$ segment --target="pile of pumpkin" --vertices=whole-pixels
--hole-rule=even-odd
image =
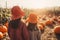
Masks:
[[[49,19],[51,18],[47,18],[47,16],[43,16],[41,19],[40,17],[41,21],[39,22],[39,26],[41,30],[44,30],[45,26],[49,25],[53,25],[52,24],[54,20],[53,18]]]
[[[52,25],[54,21],[57,21],[58,25],[60,24],[60,16],[56,17],[54,17],[50,19],[49,18],[45,19],[47,17],[44,17],[45,21],[44,19],[45,22],[40,23],[40,26],[39,26],[41,30],[44,30],[45,26],[48,25]],[[55,26],[53,29],[54,33],[56,34],[60,34],[60,26]],[[42,19],[43,19],[43,18],[42,17]]]
[[[5,35],[6,37],[7,29],[8,23],[3,24],[5,25],[0,25],[0,39],[4,38]]]
[[[53,30],[55,34],[59,34],[60,36],[60,16],[53,18],[56,22],[57,20],[57,23],[55,24],[57,24],[54,28]]]

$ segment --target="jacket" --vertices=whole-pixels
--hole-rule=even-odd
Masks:
[[[25,24],[22,22],[19,23],[19,28],[18,29],[14,29],[10,26],[12,25],[9,25],[8,30],[8,34],[11,40],[29,40],[29,36],[28,31]]]

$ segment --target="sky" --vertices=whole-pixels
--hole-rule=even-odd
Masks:
[[[51,7],[60,6],[60,0],[4,0],[0,0],[0,7],[4,7],[5,9],[6,5],[6,1],[7,1],[7,8],[10,8],[16,5],[18,5],[23,8],[36,8],[34,9],[39,8]]]

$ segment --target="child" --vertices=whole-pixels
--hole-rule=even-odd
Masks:
[[[40,40],[41,32],[38,28],[37,24],[38,18],[37,20],[37,15],[36,15],[32,13],[33,14],[30,14],[26,22],[28,22],[28,24],[27,28],[29,32],[30,36],[30,40]]]
[[[8,34],[11,40],[29,40],[29,36],[28,31],[26,27],[25,22],[24,24],[21,20],[22,16],[24,16],[24,14],[20,7],[18,6],[14,6],[11,10],[12,14],[11,12],[12,16],[11,19],[13,19],[9,22],[8,33]]]

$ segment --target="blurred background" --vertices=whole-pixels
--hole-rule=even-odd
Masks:
[[[40,21],[40,25],[39,25],[41,30],[44,30],[44,33],[42,34],[42,36],[41,36],[41,40],[60,40],[60,36],[58,38],[55,36],[53,31],[54,31],[54,29],[56,26],[59,26],[60,29],[60,0],[0,0],[0,27],[2,25],[6,26],[8,28],[8,23],[9,23],[11,17],[11,8],[16,5],[19,5],[21,8],[25,13],[24,19],[26,19],[31,12],[34,12],[35,14],[37,14],[38,17],[40,18],[38,19]],[[3,33],[4,34],[4,36],[1,36],[2,34],[1,34],[1,30],[0,30],[0,36],[1,36],[0,38],[3,38],[1,40],[9,40],[8,34],[6,33],[7,31],[5,33]],[[60,32],[60,30],[56,32]],[[44,27],[41,27],[41,26],[44,26]],[[47,20],[49,20],[47,21]],[[42,25],[40,26],[40,25]],[[53,27],[51,28],[51,27]],[[51,22],[52,22],[52,23]],[[51,24],[50,23],[51,23]],[[5,29],[6,30],[6,29]],[[6,33],[6,34],[5,34]],[[60,33],[59,33],[60,34]],[[51,35],[52,35],[52,36]]]
[[[18,5],[23,9],[26,15],[25,17],[27,17],[30,12],[35,12],[39,15],[40,13],[40,15],[48,13],[51,13],[52,15],[52,13],[56,15],[56,14],[59,15],[60,11],[60,0],[17,0],[19,1],[15,0],[0,0],[0,15],[3,14],[7,15],[5,16],[8,17],[12,15],[10,15],[11,11],[10,11],[13,6]]]

